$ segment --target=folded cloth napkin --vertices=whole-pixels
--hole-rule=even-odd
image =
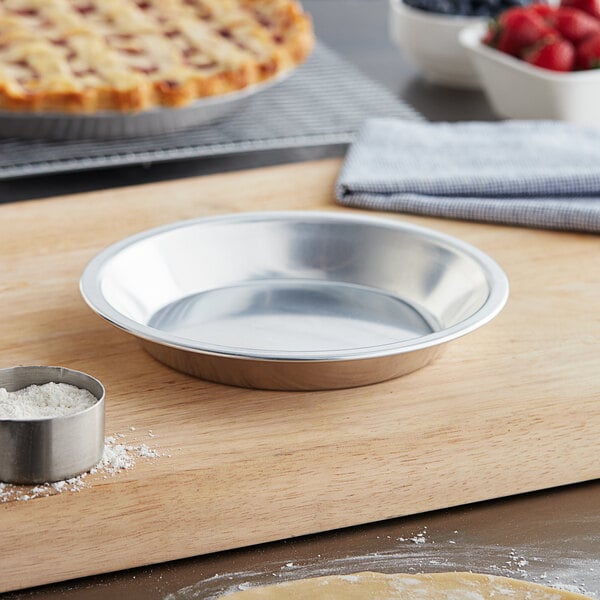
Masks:
[[[386,119],[367,121],[349,150],[337,182],[336,197],[341,204],[354,207],[405,212],[425,215],[511,224],[542,228],[592,232],[600,232],[600,130],[551,121],[531,121],[432,123]]]

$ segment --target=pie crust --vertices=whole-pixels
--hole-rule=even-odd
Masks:
[[[388,574],[369,572],[362,572],[349,575],[335,575],[311,578],[249,589],[219,596],[225,600],[425,600],[593,600],[587,596],[512,578],[472,573],[456,572],[425,574]]]
[[[132,112],[158,107],[182,107],[199,98],[229,93],[270,79],[300,64],[310,53],[314,40],[310,19],[295,0],[1,0],[0,5],[0,110],[26,112],[91,113],[105,110]]]

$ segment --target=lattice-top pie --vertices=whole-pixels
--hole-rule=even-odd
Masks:
[[[313,42],[311,22],[295,0],[0,0],[0,110],[86,113],[104,110],[137,111],[159,106],[177,107],[185,105],[198,98],[230,92],[268,79],[302,62],[310,52]]]

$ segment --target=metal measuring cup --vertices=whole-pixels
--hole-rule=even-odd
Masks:
[[[74,477],[92,468],[101,460],[104,448],[104,408],[105,390],[100,381],[85,373],[59,366],[18,366],[0,370],[0,386],[11,392],[33,385],[41,385],[52,382],[69,384],[89,391],[98,401],[92,406],[78,413],[62,416],[33,419],[0,419],[0,482],[30,484],[59,481]]]

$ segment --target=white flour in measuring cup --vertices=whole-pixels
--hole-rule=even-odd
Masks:
[[[51,382],[41,385],[32,385],[17,391],[9,392],[4,388],[0,388],[0,419],[23,420],[58,417],[78,413],[92,406],[99,400],[87,390],[68,384]]]

